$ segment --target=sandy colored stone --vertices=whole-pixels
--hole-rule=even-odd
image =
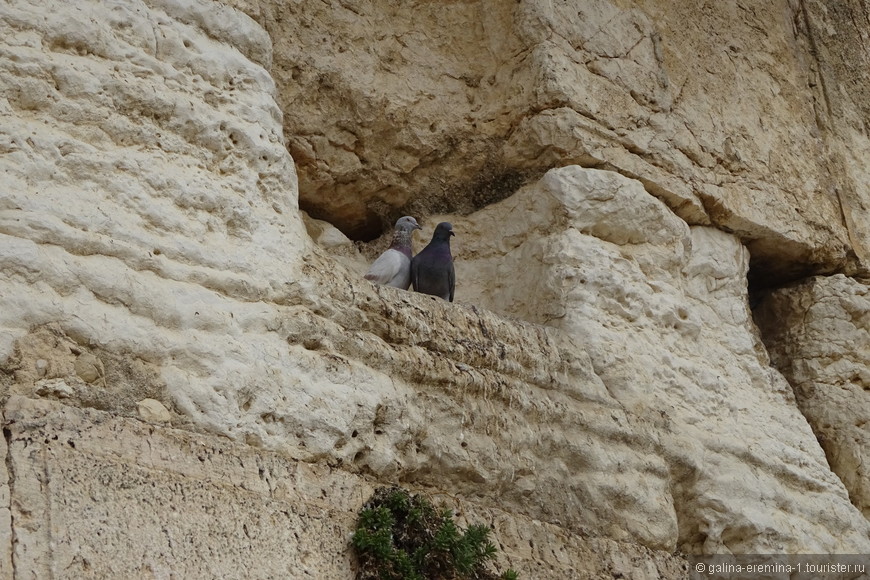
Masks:
[[[137,403],[139,415],[142,419],[148,422],[161,423],[165,423],[171,421],[171,414],[161,402],[154,399],[143,399]]]
[[[347,6],[336,4],[242,2],[265,27],[243,13],[206,0],[149,0],[121,4],[18,1],[0,4],[0,165],[5,183],[0,199],[0,384],[7,408],[16,572],[21,577],[162,575],[177,567],[185,577],[214,577],[219,569],[262,570],[267,553],[287,553],[280,572],[348,578],[346,545],[351,519],[373,482],[401,482],[450,497],[519,530],[508,543],[530,578],[601,577],[636,564],[643,578],[676,578],[685,572],[664,552],[870,552],[868,525],[837,478],[781,375],[770,366],[747,307],[748,252],[782,272],[840,267],[847,252],[844,228],[814,166],[799,152],[812,149],[814,111],[797,89],[771,100],[772,89],[804,86],[781,19],[766,27],[782,3],[759,9],[760,27],[740,28],[747,47],[771,30],[750,62],[720,74],[753,80],[742,100],[712,99],[702,90],[733,87],[702,75],[703,42],[685,57],[667,48],[665,13],[600,2],[582,19],[572,17],[567,3],[523,3],[486,11],[480,3]],[[363,281],[353,250],[332,227],[299,215],[297,176],[288,149],[305,170],[301,183],[314,219],[319,206],[344,230],[374,236],[396,208],[455,208],[457,272],[457,304]],[[145,398],[171,402],[178,431],[131,420]],[[40,380],[68,384],[80,381],[64,403],[37,399]],[[76,362],[89,355],[102,362],[104,382],[78,380]],[[88,543],[100,523],[109,521],[106,543]],[[416,240],[424,244],[437,216],[425,215],[426,228]],[[571,150],[591,132],[590,151]],[[189,499],[190,519],[173,516]],[[538,146],[548,160],[528,164]],[[763,123],[750,112],[769,105]]]
[[[800,3],[801,12],[796,24],[806,37],[818,60],[813,66],[814,108],[822,113],[819,120],[826,144],[825,161],[830,167],[832,180],[826,189],[833,192],[840,200],[844,222],[848,226],[850,246],[866,264],[870,245],[870,220],[865,185],[870,179],[868,164],[864,161],[870,154],[870,145],[865,128],[870,110],[867,105],[870,92],[870,76],[867,72],[870,56],[864,42],[865,28],[857,23],[868,17],[868,7],[860,3],[849,2],[833,5],[815,0]]]
[[[5,188],[0,208],[4,269],[20,283],[29,284],[34,275],[56,277],[63,293],[76,291],[69,268],[82,261],[97,299],[106,309],[125,308],[132,296],[102,294],[99,287],[115,285],[100,265],[117,259],[129,270],[128,283],[148,293],[138,276],[169,279],[180,285],[235,286],[234,292],[252,298],[273,292],[257,283],[271,270],[292,267],[297,256],[287,248],[303,249],[308,240],[296,209],[294,165],[284,146],[273,81],[264,67],[245,58],[234,43],[242,37],[206,16],[200,27],[190,26],[212,2],[168,2],[175,20],[141,2],[115,7],[108,17],[101,3],[32,5],[27,2],[5,3],[0,14],[5,65],[0,70],[0,107],[7,122],[2,131]],[[19,318],[38,287],[13,295],[3,318]],[[231,238],[255,240],[259,251],[245,255],[227,250]],[[151,305],[164,304],[167,317],[179,316],[172,292],[152,295]],[[182,316],[194,325],[209,304],[187,303]],[[223,18],[235,17],[237,31],[257,26],[240,12],[219,10]],[[53,317],[48,306],[21,322],[39,326],[39,320]],[[81,316],[82,327],[106,323],[92,311]],[[269,40],[262,32],[246,36],[244,42]],[[13,336],[4,331],[1,342],[8,351]],[[23,261],[12,268],[7,256],[19,256]],[[39,271],[36,264],[47,261],[52,266]],[[270,53],[266,43],[258,50]]]
[[[747,252],[735,237],[708,227],[689,227],[637,183],[614,173],[571,166],[552,171],[512,197],[468,217],[439,216],[432,220],[451,219],[455,229],[456,298],[506,315],[557,328],[572,336],[578,348],[589,355],[596,378],[657,447],[673,478],[669,489],[678,521],[678,547],[688,553],[792,552],[807,541],[822,553],[839,542],[838,525],[855,526],[856,532],[847,534],[856,547],[865,545],[867,524],[853,508],[840,481],[829,471],[827,461],[783,377],[772,368],[754,326],[746,294]],[[839,497],[825,512],[835,518],[824,523],[816,517],[817,503],[789,499],[791,485],[774,484],[787,472],[814,479]],[[799,522],[810,519],[827,530],[798,540],[806,528]],[[768,501],[791,506],[804,515],[787,516],[789,507],[772,512],[763,507]],[[753,448],[751,466],[743,461],[734,445]]]
[[[384,235],[381,243],[373,243],[361,248],[369,253],[368,259],[360,252],[360,248],[339,230],[328,222],[311,218],[305,211],[300,212],[308,234],[313,242],[323,249],[335,260],[350,271],[368,272],[369,260],[375,259],[380,253],[375,253],[377,248],[386,249],[392,241],[392,230],[388,235]]]
[[[76,358],[75,365],[75,371],[79,378],[88,383],[94,383],[103,378],[105,374],[102,362],[94,355],[90,353],[83,353]]]
[[[15,343],[13,351],[4,366],[14,379],[7,385],[0,383],[0,390],[5,395],[10,393],[67,400],[71,403],[112,411],[130,416],[138,416],[138,401],[147,398],[166,399],[166,385],[160,378],[154,366],[144,362],[140,358],[99,349],[92,352],[91,347],[80,344],[67,335],[59,325],[50,323],[34,329]],[[86,338],[83,343],[96,345],[95,341]],[[85,381],[83,377],[90,378],[91,382]]]
[[[375,489],[368,480],[338,469],[301,462],[217,437],[139,423],[92,410],[78,409],[55,403],[12,397],[3,411],[10,433],[9,461],[17,477],[0,489],[11,494],[14,517],[23,526],[17,529],[15,578],[92,578],[182,575],[186,578],[263,577],[353,579],[354,567],[349,541],[359,510]],[[568,534],[560,527],[436,493],[431,499],[454,510],[461,522],[485,522],[493,527],[493,538],[499,545],[499,566],[515,568],[525,578],[567,580],[598,577],[633,561],[632,576],[643,580],[684,578],[685,561],[677,556],[611,540]],[[52,542],[46,541],[49,527],[52,531]],[[32,489],[18,486],[38,482]]]
[[[848,490],[853,503],[870,520],[870,455],[870,345],[870,299],[866,283],[842,276],[812,278],[801,283],[771,292],[757,310],[756,318],[762,331],[773,362],[783,373],[793,386],[798,405],[812,427],[834,472],[840,477]]]
[[[33,386],[36,382],[77,376],[76,365],[77,355],[83,352],[76,343],[65,336],[62,330],[49,324],[40,332],[30,332],[26,338],[16,341],[15,348],[15,357],[19,362],[14,363],[14,376],[16,383],[22,386]]]
[[[234,3],[260,21],[274,41],[273,69],[288,147],[299,167],[301,205],[315,217],[328,220],[354,239],[374,239],[402,214],[467,213],[505,197],[549,169],[571,164],[611,169],[638,180],[691,225],[713,225],[737,234],[751,249],[754,262],[753,283],[766,284],[815,272],[854,271],[866,245],[862,231],[864,167],[870,141],[862,130],[867,118],[860,99],[870,82],[849,72],[867,59],[857,26],[867,9],[856,5],[825,11],[822,3],[785,1],[693,6],[642,0],[629,1],[488,3],[479,1],[408,6],[382,1],[353,5],[260,0]]]
[[[16,475],[10,486],[16,527],[16,578],[89,578],[162,576],[176,573],[188,578],[208,578],[232,576],[301,578],[306,577],[352,578],[346,535],[366,487],[345,474],[285,460],[273,454],[262,455],[219,438],[157,428],[95,412],[14,397],[3,413],[8,425],[13,423],[9,458]],[[37,460],[27,440],[38,433],[41,442]]]
[[[66,399],[75,396],[75,387],[68,380],[58,378],[56,379],[46,379],[38,381],[35,386],[35,393],[40,396],[59,399]]]

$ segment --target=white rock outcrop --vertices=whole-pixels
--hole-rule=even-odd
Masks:
[[[666,489],[679,526],[679,547],[688,553],[827,551],[842,549],[841,525],[852,530],[848,542],[860,552],[867,543],[868,524],[850,505],[841,483],[831,472],[806,419],[800,413],[788,384],[771,365],[752,320],[746,289],[748,253],[735,237],[708,227],[689,227],[638,183],[614,173],[571,167],[550,171],[541,181],[466,219],[451,215],[456,233],[457,299],[566,332],[589,357],[595,374],[610,397],[634,419],[633,425],[652,441],[668,472]],[[792,496],[794,486],[832,490],[830,507],[823,508],[825,524],[818,517],[818,500],[807,502]],[[827,529],[804,537],[809,521]],[[752,460],[740,449],[752,449]]]
[[[829,10],[823,2],[782,0],[694,5],[647,0],[550,1],[431,3],[421,7],[380,0],[359,4],[233,0],[262,23],[274,39],[274,74],[285,119],[284,132],[300,173],[302,205],[316,217],[329,220],[355,239],[369,239],[388,229],[399,215],[454,211],[470,212],[507,196],[530,177],[569,164],[612,169],[641,182],[691,225],[711,225],[736,233],[760,265],[753,274],[767,280],[859,267],[853,254],[866,255],[865,164],[870,145],[864,126],[867,82],[854,80],[869,59],[860,39],[861,6]]]
[[[0,570],[33,577],[83,573],[216,575],[205,559],[211,548],[222,550],[221,571],[241,575],[277,544],[265,536],[272,527],[318,525],[335,550],[346,550],[349,521],[374,484],[397,481],[441,496],[505,530],[506,556],[526,577],[563,579],[625,572],[625,561],[637,561],[640,578],[672,578],[682,574],[674,550],[700,553],[785,551],[869,553],[870,527],[829,465],[789,386],[770,364],[749,312],[746,277],[750,258],[739,236],[756,235],[767,252],[782,241],[784,271],[815,256],[826,269],[846,263],[846,231],[831,200],[797,220],[779,197],[803,162],[790,157],[770,164],[785,171],[776,193],[741,208],[740,197],[723,197],[725,222],[708,216],[711,183],[731,192],[711,146],[658,127],[671,90],[642,66],[660,58],[653,17],[598,2],[614,31],[599,36],[563,16],[568,4],[523,2],[509,16],[471,4],[430,5],[420,14],[403,4],[394,11],[454,31],[434,54],[407,34],[384,36],[371,60],[387,65],[396,88],[411,77],[401,63],[419,58],[413,69],[491,40],[475,67],[515,55],[494,69],[495,80],[462,72],[469,61],[441,60],[452,74],[426,73],[425,82],[447,87],[452,99],[407,99],[398,91],[378,125],[338,130],[307,111],[340,89],[342,59],[329,69],[313,56],[296,72],[286,35],[278,39],[244,12],[209,0],[13,1],[0,4],[0,297],[0,393],[4,402],[4,461],[0,461]],[[514,150],[515,162],[557,138],[565,167],[529,166],[542,175],[500,203],[517,181],[496,179],[495,193],[469,200],[470,215],[448,215],[456,229],[457,304],[367,283],[356,247],[329,224],[300,215],[294,162],[286,148],[317,170],[302,180],[309,192],[342,190],[332,201],[356,215],[361,211],[351,193],[383,172],[352,180],[381,137],[391,151],[381,162],[388,173],[406,175],[442,154],[427,132],[445,135],[460,121],[453,97],[477,102],[478,88],[506,86],[520,91],[502,104],[497,94],[474,112],[482,135],[511,126],[498,112],[519,103],[542,105],[498,150],[472,142],[470,158]],[[589,132],[574,132],[577,111],[600,103],[602,124],[630,100],[624,123],[636,123],[651,145],[626,145],[633,161],[669,168],[662,180],[618,164],[615,157],[576,153]],[[279,531],[292,555],[281,564],[326,577],[350,577],[348,555],[312,551],[312,534]],[[329,26],[309,4],[234,2],[274,29],[281,14],[303,29],[309,12],[307,43]],[[587,75],[571,53],[600,52],[596,85],[563,102]],[[401,205],[419,176],[411,176],[405,190],[392,178],[385,180],[382,201]],[[749,165],[734,191],[769,191],[749,186],[768,165]],[[209,530],[190,545],[177,542],[191,533],[185,514]],[[450,107],[446,130],[419,120]],[[110,544],[86,535],[100,521],[112,531]],[[388,138],[397,127],[417,148],[394,147]],[[757,145],[748,132],[745,146],[756,160],[775,139]],[[300,104],[286,91],[294,79],[309,90]],[[282,121],[282,113],[326,133],[308,133]],[[352,56],[369,41],[365,35],[344,38]],[[739,227],[736,235],[688,221]],[[707,98],[683,89],[685,101],[700,106]],[[371,100],[359,99],[360,118],[372,115]],[[659,131],[685,146],[653,143]],[[638,51],[621,56],[633,29]],[[141,515],[143,526],[131,526],[121,512]],[[463,158],[461,139],[455,145],[446,161]],[[637,179],[577,164],[617,168]],[[458,24],[477,26],[469,43]],[[594,566],[572,553],[602,557]],[[796,124],[798,143],[812,135]]]
[[[79,409],[49,401],[12,396],[3,409],[9,431],[0,443],[0,492],[6,489],[6,465],[15,470],[16,545],[20,547],[13,576],[10,554],[0,550],[0,578],[125,578],[181,576],[188,578],[243,577],[328,578],[332,580],[354,580],[353,559],[346,546],[360,510],[376,488],[372,480],[321,464],[295,461],[280,454],[184,430],[155,426],[89,409]],[[523,577],[571,580],[620,574],[643,580],[684,577],[685,562],[681,557],[606,538],[583,538],[558,527],[445,495],[435,498],[466,520],[491,524],[500,547],[499,566],[520,569]],[[0,507],[0,548],[10,547],[8,509]]]
[[[866,284],[841,275],[829,277],[815,277],[801,283],[776,290],[767,295],[758,309],[757,318],[772,360],[793,386],[798,405],[812,427],[826,455],[832,470],[841,478],[849,492],[852,501],[870,520],[870,456],[870,326],[870,293]]]
[[[271,50],[268,35],[245,15],[220,5],[197,2],[116,3],[107,12],[105,2],[50,3],[11,2],[0,7],[4,57],[0,66],[0,109],[4,117],[0,138],[0,159],[5,185],[0,197],[0,290],[6,303],[0,313],[0,353],[9,356],[14,340],[36,326],[58,321],[81,344],[96,342],[162,368],[172,384],[189,386],[176,393],[178,404],[207,422],[206,413],[198,410],[219,394],[193,386],[202,381],[218,383],[250,382],[244,377],[269,374],[271,353],[281,349],[282,340],[275,338],[271,346],[244,336],[272,324],[274,317],[261,301],[276,301],[294,281],[309,239],[297,210],[294,166],[283,142],[280,115],[269,70]],[[213,336],[225,346],[214,351],[205,336]]]

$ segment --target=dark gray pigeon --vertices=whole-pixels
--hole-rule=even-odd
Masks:
[[[450,237],[454,235],[452,224],[446,222],[437,224],[431,242],[411,260],[411,281],[416,292],[437,296],[452,302],[454,297],[455,275],[453,260],[450,249]]]
[[[414,217],[404,216],[396,222],[391,246],[376,259],[364,277],[377,284],[386,285],[407,290],[410,285],[410,266],[412,254],[412,235],[414,230],[421,229]]]

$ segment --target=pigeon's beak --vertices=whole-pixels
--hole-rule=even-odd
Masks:
[[[419,224],[414,224],[414,229],[421,230],[423,229],[422,226],[418,225]]]
[[[455,236],[455,234],[453,230],[450,230],[449,234],[451,235],[449,236]]]

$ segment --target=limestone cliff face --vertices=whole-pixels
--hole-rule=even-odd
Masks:
[[[590,2],[442,3],[397,6],[388,0],[355,4],[295,2],[242,2],[269,30],[275,43],[274,72],[285,117],[284,132],[300,173],[300,202],[316,217],[326,217],[353,238],[367,238],[404,213],[476,209],[510,194],[524,178],[567,164],[609,168],[637,179],[691,225],[712,225],[736,233],[751,251],[760,278],[791,277],[807,272],[856,268],[852,253],[864,255],[862,184],[867,139],[861,128],[866,115],[854,74],[867,60],[848,13],[863,13],[858,5],[831,12],[822,3],[803,1],[703,4],[599,1]]]
[[[181,0],[15,2],[0,5],[0,297],[0,382],[5,404],[0,500],[0,577],[254,576],[352,578],[347,540],[356,512],[378,483],[400,482],[440,497],[467,519],[491,523],[507,562],[528,578],[681,577],[684,553],[769,552],[870,553],[866,472],[861,459],[869,435],[862,361],[868,322],[860,273],[866,268],[864,78],[848,76],[848,62],[866,62],[846,14],[814,2],[760,2],[697,8],[654,2],[559,2],[399,4]],[[426,221],[418,249],[442,218],[456,226],[457,303],[368,284],[361,275],[384,239],[368,244],[404,212]],[[750,309],[749,281],[757,286],[759,332]]]
[[[759,310],[759,323],[768,338],[772,360],[793,386],[798,405],[815,432],[833,470],[842,479],[848,490],[853,503],[866,517],[870,516],[870,479],[865,458],[870,442],[867,425],[870,420],[870,370],[868,366],[868,320],[870,313],[866,283],[838,275],[826,278],[815,277],[795,285],[773,291],[766,297]]]

